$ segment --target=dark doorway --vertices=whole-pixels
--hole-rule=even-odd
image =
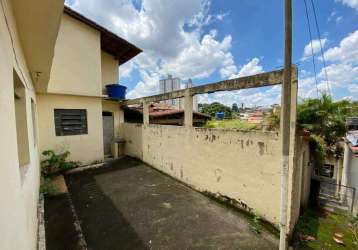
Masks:
[[[114,137],[114,119],[113,114],[112,112],[104,111],[102,112],[103,124],[103,135],[104,155],[107,156],[112,156],[111,147]]]

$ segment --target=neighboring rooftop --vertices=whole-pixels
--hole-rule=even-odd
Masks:
[[[358,157],[358,130],[353,130],[355,131],[350,131],[348,132],[346,137],[346,141],[350,147],[353,153],[357,155]]]
[[[358,130],[358,117],[348,117],[346,120],[346,125],[349,131],[352,130]]]
[[[176,109],[172,107],[168,106],[164,106],[157,104],[151,104],[149,108],[149,115],[151,123],[155,124],[170,125],[183,125],[184,121],[184,109]],[[143,115],[143,108],[139,105],[135,105],[137,106],[124,107],[124,113],[126,122],[132,122],[140,123],[144,121],[142,119]],[[193,122],[195,126],[202,126],[206,121],[212,119],[209,115],[199,112],[193,111]]]
[[[101,33],[101,49],[106,52],[114,56],[118,60],[120,65],[126,62],[137,55],[142,52],[142,50],[110,31],[72,9],[67,6],[64,7],[64,12],[70,16],[86,24],[97,30]]]

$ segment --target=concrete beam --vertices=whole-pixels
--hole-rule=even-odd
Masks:
[[[221,91],[229,91],[243,89],[262,87],[267,86],[271,86],[281,84],[283,79],[283,69],[279,70],[263,73],[251,76],[241,77],[233,79],[225,80],[217,82],[189,88],[189,92],[191,96],[199,94],[211,93]],[[155,95],[147,97],[140,98],[128,100],[124,100],[119,103],[122,105],[126,105],[139,104],[145,102],[155,102],[172,99],[180,98],[185,96],[185,89],[179,90],[162,94]],[[297,70],[297,68],[293,66],[292,70]]]

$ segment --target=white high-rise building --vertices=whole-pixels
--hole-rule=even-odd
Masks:
[[[177,77],[175,78],[174,78],[170,75],[169,74],[167,79],[163,79],[159,81],[160,92],[161,94],[181,89],[181,79]],[[161,102],[164,103],[170,106],[174,107],[178,109],[183,109],[184,107],[184,99],[182,98],[177,98],[179,99],[174,99],[163,101]],[[198,105],[197,96],[193,96],[193,109],[194,111],[198,111]],[[189,88],[193,87],[192,81],[193,80],[189,79],[185,86],[185,88]]]
[[[176,90],[180,90],[181,89],[180,85],[181,83],[181,79],[179,78],[174,78],[170,75],[168,75],[168,77],[169,78],[160,80],[159,84],[160,86],[160,92],[161,94],[174,91]],[[163,101],[163,103],[175,107],[179,109],[182,106],[181,101],[180,99],[174,99],[170,100]]]

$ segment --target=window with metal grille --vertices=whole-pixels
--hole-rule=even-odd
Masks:
[[[334,176],[334,165],[329,164],[325,164],[321,167],[316,169],[316,175],[319,175],[324,177],[333,178]]]
[[[55,123],[56,135],[57,136],[75,135],[86,134],[88,133],[87,128],[87,113],[86,109],[55,109],[54,112]]]

